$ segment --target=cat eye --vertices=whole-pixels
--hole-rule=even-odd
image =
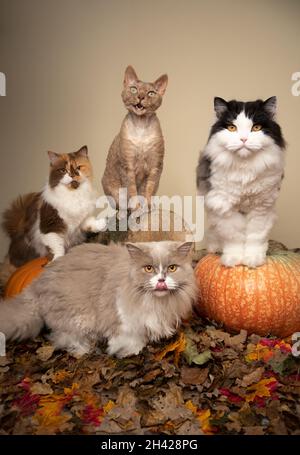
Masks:
[[[251,131],[255,131],[253,132],[260,131],[262,129],[262,125],[258,124],[254,124],[256,125],[253,125]]]
[[[168,270],[168,271],[173,273],[174,272],[176,271],[178,267],[176,266],[178,265],[173,264],[171,265],[169,265]]]
[[[79,165],[80,166],[77,166],[76,170],[81,170],[83,166]]]
[[[154,97],[156,94],[157,93],[153,91],[149,91],[148,94],[149,97]]]
[[[130,86],[130,91],[132,94],[136,94],[137,92],[137,88],[133,86],[131,88]]]
[[[144,271],[148,273],[150,273],[154,272],[154,267],[151,265],[148,265],[144,266]]]
[[[237,127],[235,125],[231,124],[227,126],[227,128],[230,132],[234,132],[237,131]]]
[[[59,172],[63,174],[66,173],[66,169],[65,168],[61,168],[57,170],[59,171]]]

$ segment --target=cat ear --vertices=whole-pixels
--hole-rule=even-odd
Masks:
[[[85,146],[83,146],[76,152],[74,153],[78,156],[86,158],[88,155],[88,148],[85,144]]]
[[[220,118],[224,112],[228,109],[228,105],[226,101],[222,98],[218,97],[215,97],[214,100],[214,108],[217,118]]]
[[[134,244],[130,243],[126,243],[126,247],[128,251],[131,258],[136,259],[143,255],[144,256],[145,254],[142,249],[138,247]]]
[[[274,118],[276,114],[277,110],[277,100],[276,96],[273,96],[264,101],[264,110],[269,114],[271,118]]]
[[[166,90],[168,82],[168,76],[165,74],[161,76],[154,82],[154,85],[156,89],[161,96],[163,96]]]
[[[177,252],[182,256],[186,256],[190,253],[193,246],[193,242],[186,242],[182,244],[177,248]]]
[[[139,80],[137,75],[135,71],[132,66],[129,65],[126,69],[125,71],[124,80],[124,86],[131,85],[129,84],[135,83]]]
[[[51,151],[47,151],[48,155],[51,165],[55,165],[58,160],[60,159],[60,155],[54,152]]]

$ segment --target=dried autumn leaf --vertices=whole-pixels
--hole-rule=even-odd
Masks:
[[[46,346],[43,346],[37,349],[36,353],[40,361],[46,361],[50,359],[54,351],[54,347],[50,345]]]
[[[186,345],[183,354],[189,365],[193,363],[198,365],[202,365],[208,362],[212,357],[211,352],[210,350],[206,350],[199,354],[196,344],[190,337],[186,337]]]
[[[237,384],[241,386],[242,387],[248,387],[248,386],[261,380],[264,370],[264,368],[263,367],[259,367],[252,372],[246,375],[241,379],[243,380],[237,380]]]
[[[208,368],[191,368],[184,366],[183,366],[181,370],[181,380],[186,384],[203,384],[207,378],[209,370]]]
[[[64,381],[64,380],[73,376],[74,375],[70,372],[64,369],[54,372],[51,376],[51,379],[54,384],[57,384]]]
[[[272,377],[271,378],[263,379],[256,384],[250,385],[252,386],[247,387],[246,392],[245,399],[247,402],[251,402],[255,400],[256,397],[262,398],[266,397],[270,397],[272,392],[277,386],[278,382],[277,382],[276,378]]]
[[[30,389],[31,393],[39,395],[49,395],[53,394],[53,391],[50,385],[46,383],[37,382],[33,384]]]
[[[156,360],[161,360],[170,352],[175,352],[174,362],[176,366],[177,365],[178,365],[180,353],[184,351],[186,346],[186,341],[185,336],[183,332],[180,332],[178,339],[175,342],[171,343],[164,348],[161,352],[156,354],[155,357]]]
[[[213,434],[216,432],[216,428],[211,425],[210,422],[212,416],[211,415],[211,411],[208,409],[199,409],[189,400],[185,405],[187,409],[189,409],[196,417],[200,424],[201,429],[204,433],[209,434]]]
[[[244,434],[247,435],[263,435],[265,434],[265,430],[263,426],[248,426],[244,427]]]

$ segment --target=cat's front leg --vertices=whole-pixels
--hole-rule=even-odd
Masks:
[[[83,337],[77,333],[55,330],[48,337],[48,338],[56,350],[61,349],[65,350],[75,358],[79,358],[84,355],[89,353],[91,349],[91,345],[88,339]]]
[[[144,195],[147,201],[147,204],[150,209],[151,207],[151,200],[152,196],[156,193],[158,187],[162,169],[154,168],[153,170],[152,168],[147,178]]]
[[[254,268],[263,265],[266,260],[266,254],[268,247],[268,237],[276,219],[275,208],[273,207],[269,210],[263,212],[259,210],[250,212],[247,216],[247,220],[246,237],[244,253],[243,264]]]
[[[52,260],[55,260],[65,254],[65,246],[64,237],[56,233],[50,232],[52,233],[42,234],[41,237],[43,243],[49,251]]]
[[[225,216],[221,216],[209,214],[208,219],[214,230],[215,235],[219,241],[219,245],[222,245],[222,253],[221,260],[222,264],[228,267],[232,267],[242,263],[244,256],[244,249],[246,225],[246,217],[238,212],[233,212]]]
[[[97,233],[101,231],[104,231],[107,227],[107,220],[104,218],[96,218],[95,216],[91,216],[86,219],[82,222],[81,229],[86,232],[90,232]]]
[[[109,355],[115,355],[119,358],[121,358],[139,354],[146,345],[146,341],[143,335],[134,334],[125,332],[121,332],[120,334],[111,338],[108,343],[108,349],[107,351]]]

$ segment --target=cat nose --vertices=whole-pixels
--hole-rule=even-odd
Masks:
[[[165,282],[165,278],[160,278],[159,277],[158,282]]]
[[[246,137],[241,137],[240,139],[244,144],[246,142],[248,138]]]

